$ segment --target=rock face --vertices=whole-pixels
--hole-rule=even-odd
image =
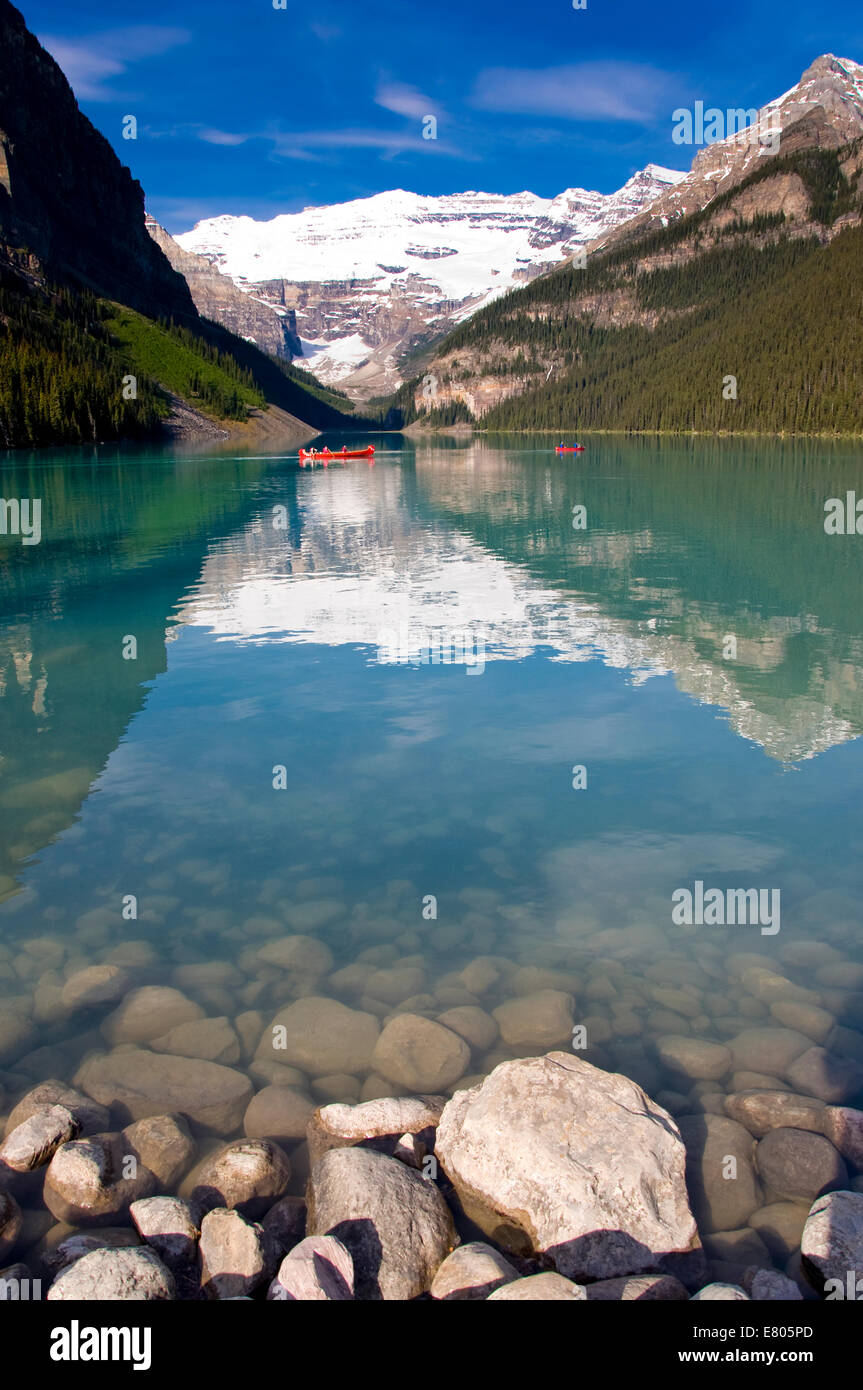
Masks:
[[[665,1256],[698,1250],[698,1238],[685,1187],[685,1151],[675,1122],[636,1085],[622,1076],[605,1073],[572,1055],[552,1052],[549,1056],[502,1063],[478,1087],[457,1093],[444,1109],[437,1135],[436,1152],[468,1216],[496,1242],[518,1253],[536,1252],[567,1277],[599,1279],[658,1268]]]
[[[147,216],[145,222],[147,231],[173,268],[184,277],[198,312],[203,316],[222,324],[233,333],[253,341],[265,352],[289,360],[302,354],[302,346],[296,332],[296,316],[294,311],[265,303],[257,296],[239,289],[229,277],[223,274],[206,258],[185,250],[152,217]]]
[[[216,1063],[155,1053],[142,1049],[128,1048],[90,1059],[79,1070],[74,1080],[89,1096],[112,1109],[122,1121],[129,1121],[167,1113],[181,1113],[201,1129],[228,1135],[239,1129],[253,1091],[249,1077]]]
[[[840,1190],[821,1197],[813,1204],[801,1237],[801,1252],[803,1271],[820,1292],[828,1279],[839,1279],[844,1290],[849,1271],[855,1272],[855,1279],[860,1278],[863,1271],[863,1194]]]
[[[174,1299],[176,1291],[172,1275],[154,1252],[144,1248],[95,1250],[78,1259],[58,1276],[47,1293],[47,1301],[164,1301]]]
[[[0,242],[26,247],[48,265],[72,274],[107,297],[154,316],[163,315],[181,321],[197,317],[187,286],[145,231],[143,190],[100,133],[79,110],[73,92],[58,65],[27,29],[21,14],[6,0],[0,0],[0,51],[3,55],[0,94],[7,176],[0,184]]]
[[[313,1166],[308,1189],[308,1231],[314,1235],[334,1234],[353,1255],[356,1297],[369,1300],[401,1300],[414,1298],[429,1289],[438,1267],[459,1242],[451,1215],[438,1187],[391,1157],[355,1147],[330,1150]]]

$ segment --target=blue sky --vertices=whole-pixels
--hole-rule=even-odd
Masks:
[[[509,193],[527,189],[547,197],[574,185],[611,192],[648,161],[685,169],[691,154],[671,143],[671,111],[699,99],[722,108],[760,105],[792,86],[815,56],[826,51],[863,61],[863,5],[857,0],[758,2],[695,5],[691,0],[587,0],[587,9],[574,11],[571,0],[325,0],[274,7],[272,0],[150,0],[145,9],[127,9],[104,0],[33,0],[22,5],[26,21],[68,74],[81,106],[144,185],[152,214],[176,233],[203,217],[229,213],[266,217],[400,187],[429,195],[473,189]],[[122,117],[136,116],[138,140],[122,140]],[[423,117],[436,116],[437,139],[423,139]]]

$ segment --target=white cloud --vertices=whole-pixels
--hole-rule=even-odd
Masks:
[[[641,122],[652,119],[667,103],[674,80],[671,75],[646,65],[612,61],[597,61],[538,69],[493,68],[482,71],[478,76],[471,100],[473,105],[486,110],[580,120]]]
[[[125,95],[105,83],[123,75],[129,65],[143,59],[159,55],[171,48],[190,41],[191,35],[187,30],[163,26],[132,26],[125,28],[99,32],[80,39],[48,34],[39,35],[39,40],[57,62],[79,99],[94,101],[114,101]]]
[[[428,114],[440,114],[440,109],[430,98],[414,87],[400,82],[384,82],[379,85],[375,97],[376,103],[383,108],[406,117],[411,117],[421,120]]]

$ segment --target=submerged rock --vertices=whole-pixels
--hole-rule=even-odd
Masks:
[[[94,1099],[111,1108],[123,1122],[163,1114],[182,1114],[202,1129],[228,1135],[239,1129],[253,1090],[250,1079],[242,1073],[212,1062],[161,1054],[130,1046],[87,1060],[75,1076],[75,1083]]]
[[[572,1279],[600,1279],[658,1268],[665,1257],[699,1251],[697,1231],[686,1194],[684,1145],[674,1121],[636,1085],[621,1075],[606,1073],[568,1053],[553,1054],[500,1064],[477,1088],[457,1092],[444,1110],[437,1133],[436,1152],[468,1216],[497,1243],[519,1254],[538,1253]]]
[[[107,1107],[97,1103],[82,1091],[56,1079],[50,1079],[38,1085],[28,1092],[11,1111],[4,1131],[7,1137],[15,1128],[45,1106],[62,1105],[70,1112],[80,1125],[80,1134],[84,1136],[107,1131],[110,1125],[110,1115]]]
[[[7,1192],[0,1190],[0,1260],[4,1259],[11,1251],[15,1245],[21,1230],[23,1218],[20,1208],[12,1195]]]
[[[264,1033],[256,1054],[257,1060],[296,1067],[312,1076],[324,1076],[336,1073],[362,1074],[370,1069],[372,1055],[380,1030],[378,1021],[372,1014],[352,1009],[334,999],[316,996],[308,996],[297,1000],[277,1013]]]
[[[847,1170],[841,1156],[829,1140],[819,1134],[792,1128],[778,1128],[770,1131],[757,1145],[755,1153],[756,1167],[765,1185],[777,1196],[792,1201],[809,1202],[827,1190],[843,1187],[847,1180]]]
[[[417,1014],[403,1013],[390,1020],[378,1038],[372,1057],[372,1065],[378,1073],[414,1091],[428,1093],[444,1090],[464,1074],[470,1064],[470,1049],[462,1037],[442,1025]]]
[[[73,1225],[119,1225],[117,1218],[126,1216],[132,1201],[149,1196],[155,1191],[156,1181],[151,1171],[131,1155],[122,1135],[105,1135],[70,1141],[57,1150],[46,1172],[43,1190],[44,1203],[58,1220]]]

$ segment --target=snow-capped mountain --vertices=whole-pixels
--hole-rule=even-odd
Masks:
[[[431,198],[397,189],[343,204],[313,208],[260,223],[249,217],[223,216],[205,220],[176,238],[184,251],[204,256],[239,288],[283,310],[294,311],[305,356],[297,362],[310,366],[322,380],[339,384],[360,399],[392,389],[398,384],[401,353],[445,331],[495,296],[527,281],[642,211],[686,175],[650,164],[612,195],[572,188],[549,200],[526,191],[512,196],[472,192]]]
[[[599,236],[590,251],[627,237],[634,236],[699,210],[753,172],[761,160],[809,146],[838,147],[863,135],[863,66],[854,60],[827,54],[819,56],[803,74],[796,85],[758,110],[757,122],[704,146],[695,156],[689,173],[625,226],[620,224]]]

